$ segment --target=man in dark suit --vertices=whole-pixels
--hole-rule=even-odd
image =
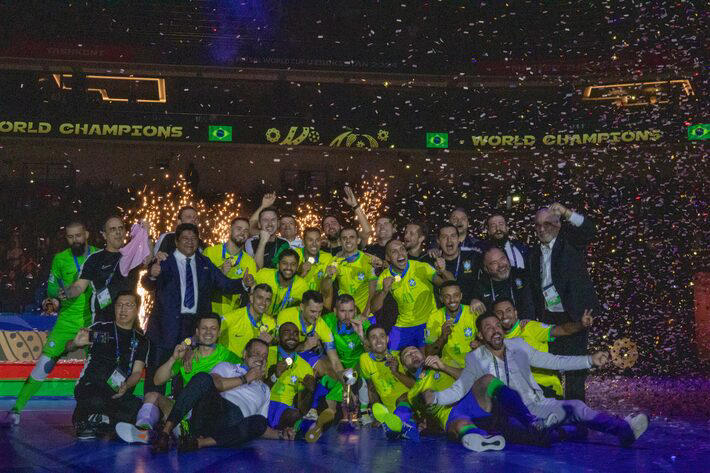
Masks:
[[[246,272],[242,279],[229,279],[206,257],[197,251],[199,240],[199,230],[194,224],[185,223],[178,225],[175,234],[176,250],[166,258],[153,264],[148,274],[143,277],[142,284],[145,289],[154,292],[154,303],[146,332],[151,344],[145,380],[145,392],[155,391],[164,394],[164,386],[154,386],[153,379],[155,372],[171,355],[176,344],[195,333],[194,323],[198,314],[211,313],[211,299],[213,289],[228,294],[238,294],[246,292],[243,280],[254,278]]]
[[[591,220],[555,202],[552,206],[539,210],[535,217],[535,231],[540,243],[531,248],[529,266],[531,285],[537,318],[545,323],[559,325],[572,321],[580,321],[586,309],[597,311],[599,304],[593,284],[586,268],[586,257],[587,245],[594,239],[596,232],[595,224]],[[581,331],[574,335],[561,338],[549,344],[550,353],[564,355],[583,355],[587,353],[587,331]],[[565,374],[565,398],[584,400],[586,371],[572,371]],[[561,217],[568,221],[569,225],[561,226]]]

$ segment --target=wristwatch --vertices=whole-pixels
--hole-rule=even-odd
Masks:
[[[241,381],[242,385],[244,385],[248,384],[248,379],[247,381],[246,375],[243,375],[239,377],[240,381]]]

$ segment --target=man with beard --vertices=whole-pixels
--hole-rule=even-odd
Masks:
[[[461,288],[463,300],[468,303],[474,297],[474,286],[480,272],[481,264],[481,257],[479,253],[469,250],[465,250],[460,246],[458,233],[456,228],[452,225],[443,225],[438,232],[438,240],[439,249],[434,254],[442,257],[446,265],[446,270],[450,272]],[[470,308],[481,314],[485,309],[472,302]],[[436,259],[429,256],[423,260],[433,266]]]
[[[342,227],[337,217],[330,215],[326,215],[322,221],[323,231],[326,237],[325,246],[325,250],[335,257],[342,249],[340,241],[340,235]],[[354,193],[349,186],[344,186],[344,202],[352,209],[355,214],[356,219],[362,229],[358,234],[361,241],[368,242],[372,230],[370,225],[364,212],[360,206]]]
[[[391,293],[397,305],[398,311],[396,322],[389,334],[391,350],[399,350],[403,347],[410,345],[420,347],[424,347],[426,323],[430,314],[436,309],[434,286],[441,286],[445,281],[454,279],[453,275],[447,270],[443,258],[438,258],[435,262],[435,268],[424,262],[409,261],[404,244],[398,240],[391,240],[387,245],[387,260],[390,266],[382,272],[377,281],[377,291],[372,299],[372,311],[380,309],[387,294]]]
[[[244,250],[244,245],[249,235],[249,221],[243,217],[237,217],[232,220],[230,227],[230,236],[228,241],[208,247],[203,253],[216,266],[230,279],[239,279],[247,272],[253,275],[257,273],[255,260]],[[212,295],[212,311],[222,316],[240,306],[241,298],[232,294],[225,294],[215,291]]]
[[[304,246],[298,250],[301,257],[301,265],[299,271],[300,276],[304,278],[310,290],[320,291],[321,287],[321,282],[325,275],[326,269],[334,257],[330,253],[321,250],[321,235],[320,230],[316,227],[307,227],[304,232]]]
[[[338,288],[338,295],[348,294],[354,298],[358,310],[365,315],[369,315],[371,308],[371,299],[375,292],[376,277],[371,256],[358,249],[360,242],[358,234],[354,228],[345,228],[341,232],[342,251],[338,257],[334,258],[332,262],[326,269],[326,273],[321,283],[321,290],[326,308],[331,308],[333,299],[333,283],[337,280]]]
[[[498,317],[505,332],[505,338],[511,338],[520,337],[532,347],[541,352],[549,352],[548,343],[560,337],[572,335],[591,326],[593,321],[590,310],[586,311],[579,322],[570,322],[557,326],[548,325],[539,321],[531,320],[520,322],[517,311],[512,300],[505,298],[499,298],[492,305],[492,311]],[[562,399],[563,393],[561,384],[556,372],[532,367],[533,376],[542,389],[545,397]]]
[[[267,344],[271,343],[276,332],[276,322],[274,318],[266,314],[267,309],[271,306],[273,292],[270,286],[262,283],[255,286],[248,297],[249,301],[247,305],[227,313],[223,317],[221,328],[220,343],[236,354],[243,352],[247,343],[255,337],[264,340]]]
[[[590,356],[558,356],[537,351],[522,339],[518,338],[506,339],[500,320],[492,313],[487,313],[478,317],[476,324],[483,345],[467,355],[465,367],[460,376],[452,386],[427,396],[427,403],[439,405],[448,405],[459,401],[470,391],[476,380],[486,375],[495,376],[495,381],[487,388],[493,391],[506,386],[517,392],[529,410],[540,419],[545,419],[545,426],[550,427],[565,424],[580,424],[585,427],[617,436],[623,446],[629,446],[647,429],[648,419],[645,414],[631,415],[623,419],[604,412],[592,409],[580,400],[567,400],[563,401],[545,398],[541,389],[532,375],[531,367],[553,370],[585,370],[595,366],[601,367],[608,363],[608,352],[598,352]]]
[[[385,259],[385,249],[386,245],[393,237],[395,233],[395,227],[392,218],[388,216],[381,216],[377,218],[375,225],[375,230],[376,242],[370,245],[365,246],[364,251],[381,259]]]
[[[449,224],[456,228],[460,248],[464,251],[480,251],[479,240],[474,237],[469,233],[470,229],[469,219],[465,209],[458,207],[451,212],[449,219]]]
[[[222,345],[216,344],[220,331],[220,319],[217,314],[209,313],[198,317],[194,336],[182,341],[176,345],[172,355],[155,373],[153,381],[155,385],[162,385],[175,376],[180,375],[183,386],[187,385],[194,376],[199,373],[208,373],[218,364],[222,362],[239,363],[241,359]],[[116,425],[116,433],[124,441],[130,443],[149,443],[151,432],[156,426],[161,417],[168,417],[173,407],[174,402],[158,392],[153,391],[145,394],[143,405],[137,414],[135,424],[121,422]],[[189,364],[184,361],[185,357],[189,358]]]
[[[505,253],[497,247],[491,247],[484,253],[483,262],[484,270],[474,287],[472,305],[478,305],[483,304],[488,310],[492,307],[495,301],[501,298],[508,298],[512,300],[522,319],[535,319],[535,310],[527,274],[525,270],[512,267]]]
[[[0,423],[4,421],[13,425],[19,424],[20,414],[28,401],[39,389],[42,383],[51,372],[59,358],[64,354],[67,342],[73,340],[79,330],[91,324],[91,313],[89,305],[91,294],[91,287],[74,299],[66,300],[60,305],[58,298],[60,289],[70,285],[76,281],[87,257],[98,250],[88,244],[89,233],[82,222],[71,222],[65,228],[65,237],[70,247],[55,255],[52,261],[47,290],[48,298],[43,301],[42,307],[52,308],[48,312],[53,312],[59,307],[59,315],[57,321],[48,336],[42,352],[33,369],[21,388],[14,406]]]
[[[492,214],[486,221],[486,227],[487,237],[486,241],[482,242],[484,246],[489,247],[494,246],[504,251],[512,267],[521,269],[525,269],[525,261],[527,257],[529,249],[526,245],[519,241],[510,239],[506,220],[504,216],[499,214]]]
[[[278,269],[263,268],[257,272],[255,279],[255,284],[267,284],[272,290],[272,296],[271,303],[267,310],[266,314],[276,319],[280,311],[300,303],[303,293],[309,289],[305,280],[296,274],[299,263],[299,255],[294,249],[287,248],[278,255]]]
[[[406,225],[403,240],[409,256],[409,260],[422,261],[428,256],[424,246],[428,233],[428,228],[423,222],[411,222]]]
[[[304,243],[298,234],[298,224],[295,218],[291,215],[281,216],[279,223],[279,235],[289,243],[291,249],[296,249],[303,248]]]
[[[122,256],[120,250],[124,246],[127,232],[123,221],[118,217],[112,216],[107,219],[101,232],[106,242],[105,249],[97,251],[88,256],[76,281],[60,290],[58,298],[62,301],[75,298],[84,293],[91,284],[92,291],[91,304],[92,317],[94,321],[109,321],[114,319],[114,302],[117,294],[122,291],[135,292],[138,284],[139,273],[143,266],[134,267],[125,278],[120,271],[119,264]],[[149,228],[145,229],[149,234]]]
[[[536,318],[551,325],[560,325],[572,321],[579,321],[586,310],[591,309],[598,313],[599,305],[594,286],[586,266],[588,246],[596,236],[596,227],[592,220],[577,213],[558,203],[554,203],[548,208],[540,209],[535,216],[535,231],[539,241],[531,250],[528,262],[532,296],[535,306]],[[574,335],[562,338],[550,344],[550,353],[566,355],[581,355],[587,353],[587,331],[581,331]],[[575,399],[584,400],[586,371],[577,371],[572,373],[565,373],[565,399]],[[569,224],[562,226],[560,218],[568,220]]]
[[[276,236],[278,228],[278,215],[277,210],[273,207],[267,207],[262,209],[255,214],[258,216],[257,222],[259,231],[257,235],[250,238],[245,242],[245,248],[248,254],[253,257],[258,269],[267,268],[275,268],[278,256],[284,249],[290,248],[289,242],[281,238]]]

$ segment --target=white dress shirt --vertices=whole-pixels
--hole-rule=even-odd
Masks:
[[[254,415],[261,415],[268,418],[268,409],[270,401],[270,389],[263,381],[259,380],[219,393],[223,398],[239,407],[244,417],[248,417]],[[242,365],[225,362],[221,362],[214,367],[211,372],[225,378],[233,378],[246,375],[247,371],[246,367]]]
[[[190,266],[192,274],[194,297],[194,304],[192,308],[188,308],[184,306],[185,295],[186,273],[186,259],[187,257],[178,250],[175,250],[174,254],[179,272],[181,301],[181,313],[185,313],[196,314],[198,303],[198,284],[196,270],[195,255],[190,257]]]
[[[552,248],[553,248],[557,238],[555,237],[548,244],[540,243],[542,257],[540,270],[541,274],[541,287],[544,292],[548,287],[553,285],[551,263]],[[584,222],[584,217],[573,211],[568,220],[574,227],[578,227]],[[557,305],[546,308],[551,312],[564,312],[564,308],[561,302]]]
[[[510,263],[511,267],[516,267],[523,270],[525,266],[523,254],[509,241],[505,241],[504,250],[507,256]]]

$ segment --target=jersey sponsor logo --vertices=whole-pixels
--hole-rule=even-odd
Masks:
[[[112,265],[110,264],[108,265],[102,265],[102,269],[107,269],[112,267]]]
[[[413,279],[409,279],[409,281],[408,282],[410,287],[415,287],[416,285],[416,281]]]
[[[471,337],[473,332],[471,328],[469,327],[468,327],[464,329],[464,333],[465,337],[469,338]]]

